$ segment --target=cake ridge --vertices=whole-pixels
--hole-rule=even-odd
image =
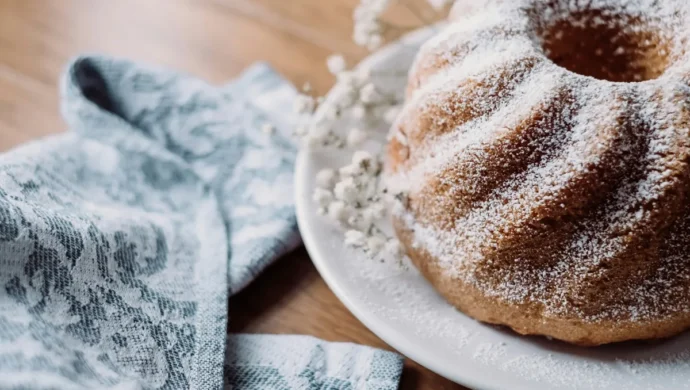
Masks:
[[[453,144],[454,141],[463,142],[471,142],[475,139],[464,139],[456,134],[469,135],[464,132],[469,127],[480,126],[484,123],[500,119],[494,115],[500,111],[508,109],[516,95],[524,95],[527,88],[534,88],[534,83],[527,79],[523,84],[512,83],[511,87],[503,91],[502,99],[496,99],[500,102],[490,107],[480,107],[473,110],[481,111],[483,115],[472,115],[453,125],[452,129],[441,134],[433,134],[436,136],[429,139],[429,143],[422,144],[420,152],[426,152],[428,147],[441,146],[445,148],[456,148],[462,145]],[[488,82],[502,83],[506,80],[499,81],[501,74],[514,74],[516,78],[521,78],[523,74],[528,77],[537,75],[541,77],[541,71],[538,64],[531,62],[524,66],[524,72],[516,70],[512,67],[515,63],[506,64],[500,71],[496,68],[489,70],[493,73],[499,73],[498,77],[490,76],[484,79]],[[471,104],[465,96],[466,92],[477,84],[463,85],[450,92],[460,103]],[[433,94],[426,99],[420,99],[416,101],[418,109],[425,110],[427,104],[432,104],[441,97],[448,97]],[[417,111],[411,113],[407,112],[408,108],[405,108],[398,121],[398,126],[404,126],[404,122],[409,115],[423,116],[425,114]],[[410,137],[409,132],[403,132],[406,137]],[[512,68],[514,73],[509,73],[508,68]],[[434,149],[439,152],[443,149]],[[424,136],[429,136],[425,131]]]
[[[449,132],[439,137],[429,146],[421,146],[421,153],[434,149],[434,155],[422,162],[413,166],[409,171],[405,172],[405,179],[394,179],[409,182],[412,190],[422,190],[423,178],[431,173],[448,169],[454,162],[453,158],[459,157],[454,151],[461,149],[471,153],[484,147],[491,146],[488,142],[495,137],[499,137],[521,122],[532,116],[532,111],[520,116],[521,110],[515,110],[515,105],[506,103],[489,116],[461,124],[460,128],[456,128],[454,132]],[[539,70],[535,69],[531,76],[532,80],[528,80],[519,86],[512,99],[519,99],[527,106],[535,106],[542,102],[552,100],[564,95],[555,91],[552,95],[540,95],[539,84],[545,80]],[[475,127],[472,133],[467,133],[462,129]],[[535,92],[526,97],[524,95],[530,91]],[[564,83],[557,86],[568,85]]]
[[[587,345],[638,338],[664,337],[690,327],[690,205],[686,205],[690,190],[690,2],[643,0],[516,0],[488,0],[481,6],[468,0],[459,0],[451,13],[449,28],[424,46],[411,69],[407,103],[393,126],[385,173],[389,188],[406,193],[393,212],[396,231],[412,260],[445,297],[462,310],[483,321],[508,325],[520,332],[543,334]],[[604,32],[606,52],[580,46],[570,63],[563,45],[581,45],[569,35],[588,30]],[[580,54],[601,57],[600,68],[581,61]]]

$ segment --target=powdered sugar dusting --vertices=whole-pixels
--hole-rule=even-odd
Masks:
[[[639,383],[644,383],[644,388],[651,389],[687,388],[690,384],[689,380],[682,375],[683,371],[690,369],[690,356],[687,351],[676,353],[660,353],[651,359],[589,358],[577,360],[564,360],[560,353],[549,353],[537,355],[524,355],[507,359],[502,354],[496,358],[496,346],[490,352],[488,361],[498,365],[502,370],[515,373],[527,379],[542,382],[546,380],[559,388],[597,389],[628,388],[639,387]],[[658,381],[660,377],[668,378],[666,381]]]
[[[576,316],[587,321],[615,320],[636,321],[654,320],[690,310],[690,247],[682,243],[690,240],[690,210],[684,204],[689,188],[690,128],[687,107],[690,95],[686,82],[690,69],[686,48],[690,33],[689,3],[683,1],[611,0],[537,2],[533,0],[489,0],[483,9],[460,2],[453,13],[451,26],[424,46],[413,67],[408,101],[393,129],[406,155],[389,169],[389,183],[405,183],[410,195],[395,214],[414,234],[413,247],[423,249],[443,264],[448,274],[473,284],[486,294],[511,302],[538,304],[546,316]],[[633,56],[628,39],[642,39],[640,56],[657,68],[631,67],[630,82],[602,80],[565,69],[551,60],[551,40],[567,40],[562,32],[548,30],[565,22],[579,28],[613,29],[610,52],[594,51],[596,56]],[[584,69],[595,74],[609,75],[609,69]]]
[[[546,73],[542,67],[535,69],[524,83],[518,86],[514,93],[513,100],[500,100],[486,103],[496,105],[495,114],[488,117],[482,116],[462,124],[451,131],[415,148],[411,157],[416,164],[412,165],[409,171],[400,172],[401,177],[395,178],[391,181],[407,181],[411,184],[410,191],[419,191],[424,184],[424,178],[436,172],[442,171],[448,168],[458,156],[457,150],[479,150],[481,146],[492,139],[500,138],[507,131],[531,114],[531,109],[546,101],[557,98],[558,85],[562,84],[557,75]],[[453,92],[462,95],[465,91],[459,88]],[[417,156],[424,156],[419,161],[415,161]],[[434,101],[433,97],[428,101]],[[407,120],[403,116],[402,121]],[[433,154],[430,153],[433,148]]]
[[[690,341],[690,337],[666,343],[676,345],[672,348],[652,345],[625,346],[614,348],[586,349],[568,346],[545,340],[525,339],[495,330],[470,320],[442,301],[423,280],[414,268],[401,269],[389,263],[376,263],[355,256],[351,261],[349,278],[360,292],[367,291],[361,295],[372,312],[402,327],[409,327],[417,340],[423,340],[438,349],[440,340],[442,348],[460,356],[470,356],[474,363],[520,377],[535,384],[562,389],[582,389],[639,388],[652,389],[685,388],[690,385],[690,350],[687,346]],[[458,365],[458,370],[467,370],[472,368]],[[664,377],[665,381],[659,381],[658,377]]]
[[[335,291],[341,291],[357,309],[359,319],[373,319],[387,325],[389,332],[378,326],[371,328],[393,346],[417,361],[458,381],[470,380],[497,388],[531,389],[540,388],[581,389],[603,389],[614,388],[641,389],[690,388],[690,334],[662,343],[621,345],[591,349],[579,348],[539,338],[523,337],[479,323],[456,311],[441,298],[413,267],[401,268],[394,264],[373,262],[361,253],[342,247],[342,233],[334,229],[318,216],[310,199],[302,201],[301,212],[308,213],[307,223],[299,222],[307,237],[315,230],[330,233],[318,235],[317,244],[327,256],[313,258],[327,274],[337,275],[337,283],[329,282]],[[669,142],[659,143],[659,148],[647,146],[654,144],[645,129],[638,138],[630,136],[621,137],[630,145],[618,142],[618,147],[634,149],[633,157],[641,159],[653,150],[668,150]],[[433,248],[439,246],[432,240],[440,238],[434,225],[419,225],[413,214],[408,214],[403,204],[395,204],[394,213],[408,218],[408,223],[419,229],[420,244]],[[342,161],[333,159],[330,150],[323,159],[317,159],[313,170],[300,173],[311,191],[318,169],[326,167],[337,168]],[[615,187],[620,194],[615,196],[608,192],[606,197],[619,198],[618,205],[623,206],[630,193],[637,191],[637,181],[645,179],[647,175],[641,174],[627,181],[627,187]],[[576,103],[555,112],[572,119],[561,125],[569,130],[583,117]],[[390,51],[380,65],[381,70],[410,63],[401,53]],[[585,258],[589,246],[599,246],[583,233],[572,241],[572,251],[582,251]],[[392,89],[404,88],[402,77],[383,76]],[[562,274],[567,274],[570,263],[553,265]],[[558,145],[575,138],[559,132]],[[410,188],[409,183],[396,180],[394,184],[402,191]],[[556,148],[544,157],[551,159],[567,148]],[[673,278],[678,272],[671,267],[665,267],[667,276]],[[669,259],[668,264],[682,264],[681,259]],[[518,94],[514,104],[523,101],[526,95]],[[546,97],[542,103],[546,104],[559,98]],[[546,131],[541,139],[551,139],[552,134]],[[321,177],[319,181],[330,183],[331,177]],[[630,218],[630,213],[621,212],[621,219]],[[620,112],[630,112],[622,102]],[[648,101],[648,96],[639,95],[639,101]],[[643,115],[653,119],[656,114],[650,109],[650,115]],[[648,211],[644,210],[639,217],[643,219]],[[675,243],[681,245],[682,234]],[[402,134],[394,138],[408,139]],[[612,207],[616,200],[612,200],[607,207]],[[644,158],[652,162],[659,158]],[[391,226],[381,226],[388,232]],[[588,101],[590,96],[577,100]],[[405,53],[410,50],[406,44]]]

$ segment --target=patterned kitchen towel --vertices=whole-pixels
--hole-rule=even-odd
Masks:
[[[27,144],[0,156],[0,389],[220,389],[348,389],[396,389],[402,366],[399,355],[350,344],[327,343],[305,336],[226,336],[227,296],[241,289],[277,257],[299,245],[292,199],[292,167],[296,150],[281,132],[290,128],[293,89],[265,65],[255,66],[233,84],[220,88],[168,71],[102,57],[83,57],[71,64],[63,81],[63,113],[72,131]],[[259,130],[267,121],[276,125],[280,131],[272,136]]]

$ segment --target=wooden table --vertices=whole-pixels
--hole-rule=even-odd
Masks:
[[[0,8],[0,150],[5,150],[19,143],[44,135],[64,130],[65,125],[60,117],[57,85],[60,73],[68,60],[79,53],[99,52],[172,67],[198,76],[214,83],[221,83],[233,78],[243,69],[258,60],[266,60],[297,86],[309,81],[317,93],[324,93],[333,82],[324,65],[327,55],[338,51],[354,62],[367,54],[351,42],[351,13],[358,0],[1,0]],[[300,249],[273,266],[246,290],[230,300],[229,332],[307,334],[333,341],[347,341],[391,349],[350,314],[329,289],[316,271],[304,250]],[[407,359],[401,389],[462,389]],[[419,22],[408,10],[398,9],[393,16],[403,24]]]

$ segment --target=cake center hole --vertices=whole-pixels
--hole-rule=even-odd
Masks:
[[[658,32],[637,18],[629,16],[614,16],[594,10],[588,10],[572,14],[567,20],[560,20],[544,28],[540,33],[544,52],[554,63],[573,72],[603,80],[618,82],[636,82],[654,79],[662,75],[667,68],[670,48],[661,40]]]

